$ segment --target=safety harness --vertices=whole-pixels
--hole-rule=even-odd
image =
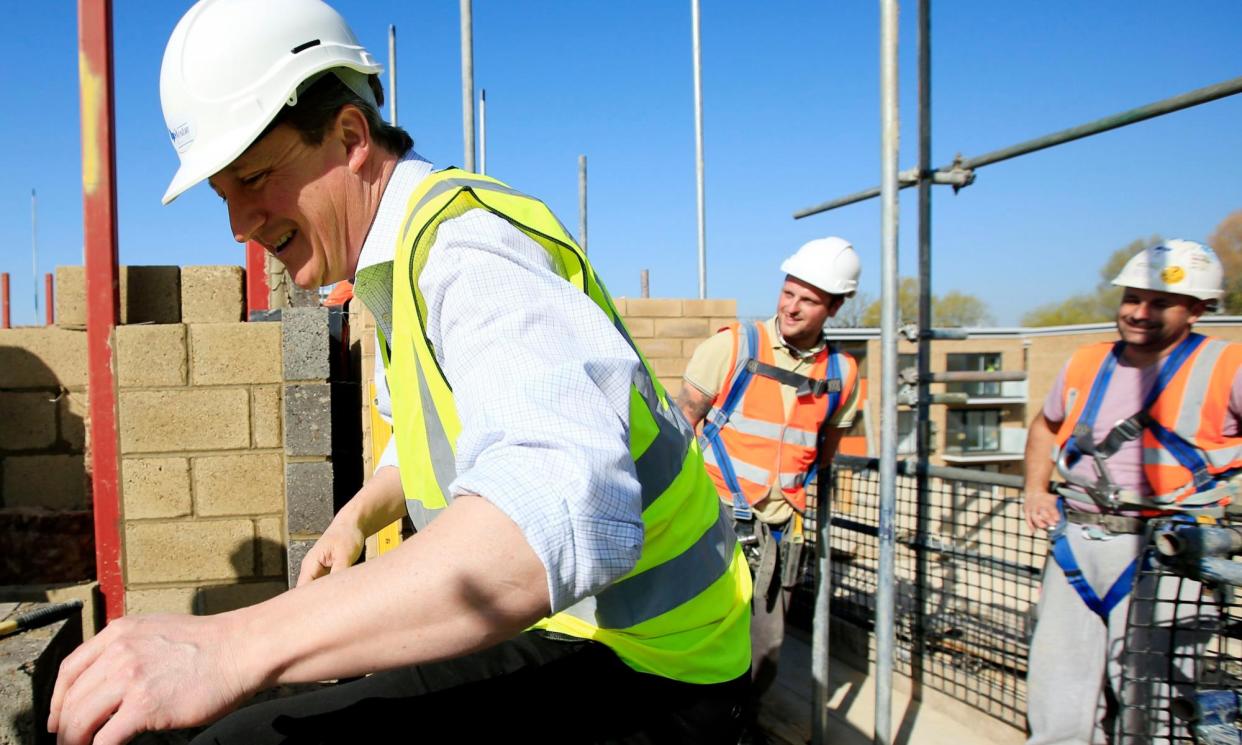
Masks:
[[[1154,385],[1137,413],[1117,423],[1100,442],[1093,441],[1094,424],[1108,386],[1125,347],[1124,341],[1117,341],[1096,374],[1087,401],[1071,436],[1058,459],[1058,469],[1068,482],[1080,487],[1097,505],[1104,516],[1111,517],[1124,506],[1150,506],[1146,504],[1131,504],[1128,491],[1122,489],[1111,479],[1105,460],[1115,454],[1123,445],[1140,437],[1144,430],[1150,430],[1159,442],[1192,474],[1196,494],[1213,490],[1217,485],[1217,478],[1211,475],[1203,458],[1180,436],[1153,419],[1149,412],[1169,383],[1206,337],[1193,332],[1180,342],[1163,362]],[[1049,534],[1052,556],[1085,604],[1106,623],[1111,610],[1129,594],[1143,559],[1137,558],[1125,569],[1101,599],[1084,576],[1072,551],[1066,532],[1068,523],[1063,490],[1057,506],[1062,518]],[[1069,469],[1085,455],[1093,458],[1098,480],[1094,484],[1072,476]]]
[[[798,396],[827,394],[827,411],[824,421],[829,421],[842,404],[842,384],[840,366],[836,354],[829,345],[826,378],[817,379],[761,362],[752,356],[757,353],[759,341],[757,328],[752,324],[741,324],[751,356],[740,362],[728,394],[714,415],[710,415],[704,425],[700,440],[703,448],[712,447],[719,468],[732,497],[735,520],[753,520],[753,512],[743,493],[730,458],[719,435],[743,397],[754,376],[766,377],[794,388]],[[815,474],[818,464],[817,457],[803,476],[801,483],[806,484]]]

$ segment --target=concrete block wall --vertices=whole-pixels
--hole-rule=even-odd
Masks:
[[[284,458],[281,435],[282,327],[280,323],[243,323],[238,321],[119,326],[115,333],[126,598],[126,612],[219,612],[266,599],[286,589],[284,545]],[[230,291],[236,273],[197,267],[183,271],[182,298],[197,298],[182,308],[183,318],[241,318],[241,295]]]
[[[675,397],[680,390],[686,365],[697,346],[721,328],[737,320],[736,300],[659,299],[655,298],[617,298],[615,302],[633,339],[648,360],[653,371],[670,395]]]

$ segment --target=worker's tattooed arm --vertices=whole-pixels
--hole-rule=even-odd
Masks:
[[[693,427],[697,427],[711,409],[712,399],[687,382],[683,381],[682,388],[676,399],[676,403]]]

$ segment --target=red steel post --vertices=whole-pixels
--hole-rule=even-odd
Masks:
[[[9,273],[0,273],[0,328],[7,329],[11,328],[10,277]]]
[[[54,300],[54,281],[53,274],[49,273],[45,273],[44,284],[45,306],[45,318],[47,327],[55,324]]]
[[[246,245],[246,295],[247,321],[251,311],[270,309],[269,286],[267,278],[266,259],[267,251],[262,245],[254,241],[249,241]]]
[[[86,291],[88,372],[92,482],[96,546],[97,577],[104,599],[106,618],[110,621],[124,615],[124,586],[121,562],[119,491],[119,454],[116,397],[111,339],[119,314],[114,85],[111,0],[78,0],[80,95]]]

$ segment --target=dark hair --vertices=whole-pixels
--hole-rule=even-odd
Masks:
[[[293,106],[285,105],[255,141],[261,139],[281,124],[288,124],[296,130],[307,145],[317,145],[322,143],[328,127],[341,108],[347,105],[353,105],[363,113],[367,121],[373,140],[389,151],[399,156],[405,155],[413,146],[413,138],[402,128],[386,123],[380,116],[377,110],[347,86],[334,74],[329,73],[322,76],[305,90],[299,93],[297,103]],[[377,75],[369,75],[368,82],[379,106],[384,102],[383,88]]]

